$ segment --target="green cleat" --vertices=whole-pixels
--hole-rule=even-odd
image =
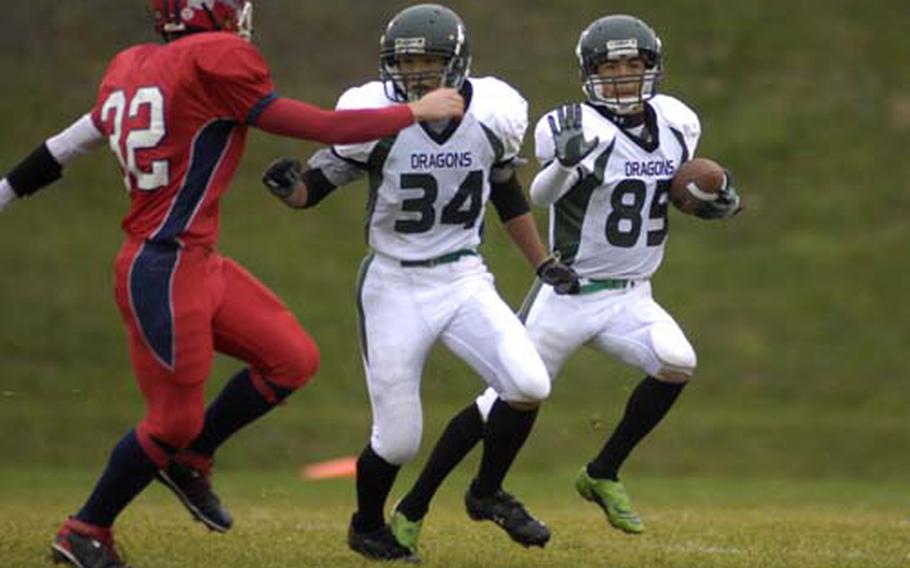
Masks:
[[[595,479],[588,474],[587,468],[583,467],[576,478],[575,486],[577,491],[584,499],[594,502],[600,506],[606,515],[607,519],[612,526],[626,533],[637,534],[644,532],[644,527],[639,517],[632,508],[629,497],[621,481],[614,481],[606,479]]]
[[[402,513],[395,509],[389,523],[389,527],[393,535],[400,545],[408,549],[416,556],[418,540],[422,524],[422,519],[417,521],[411,521]]]

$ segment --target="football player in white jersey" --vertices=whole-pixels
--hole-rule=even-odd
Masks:
[[[357,289],[362,351],[373,415],[372,436],[357,462],[358,508],[351,521],[348,539],[350,548],[373,559],[414,559],[422,514],[408,517],[396,508],[386,525],[383,509],[398,470],[417,453],[422,433],[422,411],[419,391],[422,369],[431,346],[439,339],[481,376],[498,397],[492,405],[484,434],[484,455],[480,470],[464,498],[471,518],[503,521],[527,545],[545,545],[550,531],[500,486],[536,415],[538,403],[549,395],[550,377],[519,319],[498,295],[491,275],[478,253],[486,204],[491,201],[509,233],[543,281],[561,295],[579,289],[576,273],[547,253],[514,170],[527,125],[527,103],[515,89],[495,77],[469,78],[470,57],[465,27],[456,13],[440,5],[422,4],[403,10],[390,21],[381,42],[381,80],[347,90],[339,100],[338,108],[375,108],[413,99],[442,86],[459,89],[467,104],[462,120],[419,124],[388,138],[366,144],[340,145],[314,154],[305,173],[296,160],[277,159],[264,174],[264,183],[289,206],[309,208],[334,189],[364,174],[369,174],[368,239],[371,251],[362,265]]]
[[[601,506],[610,524],[627,533],[642,533],[643,527],[617,474],[630,452],[665,416],[696,369],[696,354],[675,320],[652,298],[650,279],[661,263],[667,235],[667,192],[675,170],[693,155],[701,132],[697,115],[679,100],[657,92],[661,71],[661,43],[654,31],[638,18],[614,14],[594,21],[582,34],[576,49],[587,99],[583,104],[565,105],[543,116],[536,127],[536,155],[542,166],[531,186],[532,203],[550,208],[550,239],[554,252],[577,271],[582,283],[579,294],[558,296],[538,282],[531,291],[522,309],[522,318],[550,374],[555,378],[567,357],[586,344],[641,370],[646,376],[630,396],[623,417],[598,455],[579,471],[575,486],[582,497]],[[479,441],[497,394],[489,389],[450,422],[415,485],[397,506],[402,512],[424,511],[446,475]],[[696,215],[711,219],[729,217],[739,210],[739,200],[728,173],[726,186],[717,200],[705,203]]]

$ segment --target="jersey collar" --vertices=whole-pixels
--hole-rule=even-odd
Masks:
[[[651,105],[645,101],[643,112],[635,115],[623,116],[610,112],[605,106],[593,104],[588,100],[587,105],[613,124],[631,141],[641,148],[650,153],[656,150],[660,144],[656,113]],[[638,136],[632,133],[627,129],[632,128],[644,124],[643,136]]]
[[[419,123],[424,132],[438,145],[443,145],[448,141],[458,128],[463,121],[459,119],[451,119],[443,130],[437,131],[431,128],[423,122]],[[460,93],[463,97],[465,102],[465,114],[467,112],[472,100],[473,94],[473,88],[471,84],[470,79],[466,79],[463,84]]]

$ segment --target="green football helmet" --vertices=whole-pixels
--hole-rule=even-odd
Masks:
[[[622,115],[634,114],[642,110],[644,102],[657,94],[662,72],[661,63],[661,41],[652,28],[642,20],[629,15],[611,15],[599,19],[590,24],[581,34],[576,50],[583,83],[583,90],[591,103],[607,107],[612,112]],[[639,57],[645,62],[645,70],[643,74],[603,77],[598,74],[598,66],[605,61]],[[617,85],[634,83],[639,86],[635,96],[619,96]],[[611,85],[614,95],[607,95],[604,85]]]
[[[390,99],[403,102],[416,100],[432,89],[416,85],[434,84],[432,88],[445,87],[460,89],[469,74],[471,58],[466,29],[460,17],[451,9],[435,4],[419,4],[403,10],[392,18],[380,40],[380,76]],[[419,55],[438,56],[446,62],[441,72],[404,72],[399,65],[399,58],[404,55]]]

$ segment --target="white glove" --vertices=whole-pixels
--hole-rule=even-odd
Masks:
[[[5,178],[0,179],[0,211],[3,211],[6,206],[9,203],[17,197],[12,187]]]

